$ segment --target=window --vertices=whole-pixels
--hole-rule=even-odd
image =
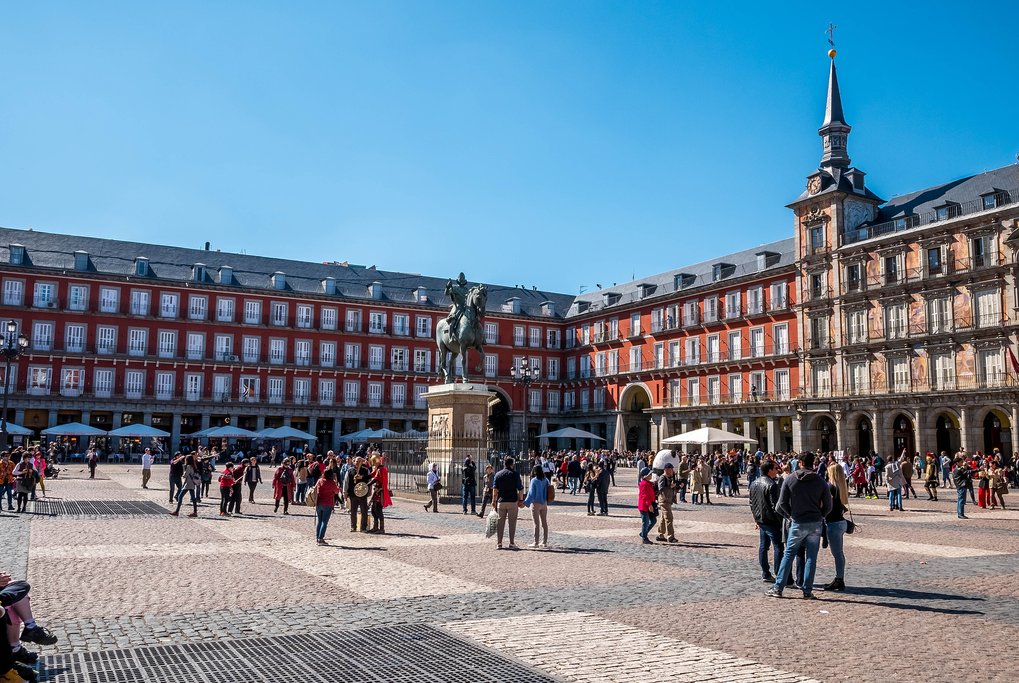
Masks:
[[[320,379],[318,385],[318,394],[319,404],[324,405],[332,405],[335,400],[335,380],[331,379]]]
[[[692,326],[698,324],[698,306],[697,302],[688,302],[683,305],[683,326]]]
[[[259,301],[247,300],[244,304],[244,324],[261,324],[261,302]]]
[[[135,356],[145,356],[147,348],[147,329],[129,328],[128,345],[128,355]]]
[[[681,346],[679,341],[669,341],[668,362],[669,367],[678,367],[681,363]]]
[[[130,314],[138,316],[147,316],[149,313],[150,299],[150,295],[148,291],[136,290],[132,290],[130,302]]]
[[[253,336],[244,336],[242,340],[242,345],[243,361],[246,363],[258,363],[260,359],[260,338]]]
[[[828,317],[820,316],[810,318],[811,344],[811,349],[820,349],[829,346],[828,333]]]
[[[642,334],[641,321],[641,317],[639,313],[635,313],[630,315],[630,330],[629,337],[635,337]]]
[[[778,400],[790,400],[789,370],[785,369],[776,369],[774,375],[775,398]]]
[[[846,270],[846,290],[850,292],[859,291],[862,289],[862,265],[858,263],[847,265]]]
[[[368,382],[368,403],[369,407],[379,407],[382,405],[384,384],[381,382]]]
[[[369,327],[368,332],[374,334],[381,334],[386,332],[386,313],[378,311],[371,311],[369,314]]]
[[[213,379],[213,400],[219,402],[229,400],[230,396],[231,380],[231,375],[215,375]]]
[[[498,357],[493,354],[486,354],[484,364],[484,376],[488,378],[493,378],[497,377],[497,373]]]
[[[751,400],[759,400],[766,395],[766,376],[764,372],[760,371],[750,372],[749,380]]]
[[[177,343],[177,332],[169,330],[161,330],[158,332],[157,353],[159,358],[172,358],[176,355]]]
[[[336,342],[328,341],[320,341],[319,364],[323,367],[334,367],[336,363],[336,355],[337,347]]]
[[[954,354],[950,352],[939,352],[930,354],[931,380],[931,388],[935,390],[951,390],[956,388],[955,383],[955,361]]]
[[[607,371],[609,375],[615,375],[619,373],[619,350],[611,350],[607,352]]]
[[[296,340],[294,347],[294,364],[301,366],[310,366],[312,353],[311,348],[311,341],[307,340]]]
[[[566,376],[567,380],[576,378],[576,357],[571,357],[567,359]]]
[[[421,373],[426,373],[430,372],[430,361],[431,355],[428,349],[415,349],[414,354],[414,372]]]
[[[700,363],[700,346],[699,339],[695,337],[696,338],[689,338],[685,340],[685,351],[686,365],[695,365]]]
[[[741,374],[730,374],[728,377],[728,389],[730,402],[737,403],[742,402],[743,398],[742,397],[743,379]]]
[[[576,340],[577,330],[574,328],[568,328],[566,331],[565,345],[567,349],[572,349],[576,344]]]
[[[233,298],[219,297],[217,299],[216,314],[216,320],[220,322],[233,322],[235,313],[235,301]]]
[[[718,335],[709,335],[706,340],[706,346],[707,362],[712,363],[721,361],[720,346]]]
[[[726,294],[726,318],[731,319],[739,317],[741,314],[741,299],[740,292],[736,291],[737,292],[730,292]]]
[[[50,367],[29,367],[28,393],[31,395],[49,394],[52,371]]]
[[[519,347],[524,345],[525,335],[525,330],[524,326],[516,325],[514,329],[513,345]]]
[[[568,412],[573,410],[575,406],[575,391],[565,391],[563,397],[563,408],[564,412]]]
[[[942,251],[941,247],[934,247],[926,249],[926,263],[928,275],[939,275],[943,273],[942,264]]]
[[[815,273],[810,275],[809,281],[810,285],[810,298],[815,301],[825,297],[824,274],[819,273]]]
[[[284,379],[279,377],[269,377],[267,383],[267,399],[270,404],[279,404],[283,402],[285,395]]]
[[[345,367],[349,369],[356,369],[360,368],[360,352],[361,348],[360,344],[355,344],[347,343],[345,346]]]
[[[600,352],[595,355],[595,376],[598,377],[605,376],[606,372],[605,361],[605,352]]]
[[[977,326],[982,328],[998,326],[1002,324],[1002,320],[999,294],[997,290],[989,290],[976,293],[976,309],[975,314]]]
[[[1006,378],[1003,369],[1001,348],[997,349],[982,349],[978,351],[978,378],[981,387],[994,387],[1001,386],[1004,382]]]
[[[236,360],[233,350],[233,336],[225,334],[217,334],[214,339],[214,347],[215,359],[218,361],[232,361]]]
[[[718,299],[714,295],[705,299],[703,303],[703,310],[704,322],[716,322],[718,319],[718,313],[717,309]]]
[[[185,400],[192,401],[197,401],[202,399],[203,375],[199,373],[187,373],[185,376]]]
[[[536,413],[541,411],[542,407],[542,390],[532,389],[528,392],[529,394],[528,409],[531,411]]]
[[[200,360],[204,359],[205,351],[205,335],[202,333],[189,332],[187,335],[187,347],[186,356],[188,360]]]
[[[63,368],[61,374],[61,386],[60,391],[63,396],[75,397],[81,395],[83,387],[83,377],[84,371],[80,368]]]
[[[787,282],[776,282],[771,285],[769,294],[770,298],[770,310],[774,311],[779,310],[783,310],[788,307],[787,286]]]
[[[356,381],[348,381],[350,380],[344,382],[344,405],[349,406],[355,406],[358,404],[359,398],[360,383]]]
[[[391,385],[390,390],[390,403],[393,408],[401,409],[405,407],[406,399],[406,385],[401,383],[396,383]]]
[[[581,329],[581,344],[586,345],[591,344],[591,332],[590,325],[584,324]]]
[[[96,351],[100,354],[112,354],[116,352],[116,336],[117,328],[110,326],[101,326],[97,327],[96,338]]]
[[[896,283],[899,279],[899,259],[897,255],[887,256],[882,260],[884,271],[884,279],[886,284]]]
[[[825,247],[825,241],[824,226],[817,226],[809,229],[809,238],[810,254],[815,254],[824,251]]]
[[[847,336],[849,344],[858,344],[868,342],[867,321],[867,310],[854,310],[847,313]]]
[[[589,392],[586,388],[579,391],[580,403],[580,408],[582,412],[589,412]]]
[[[281,327],[288,325],[288,304],[285,302],[271,302],[270,307],[270,325]]]
[[[985,210],[996,208],[998,205],[998,196],[995,194],[988,194],[982,196],[982,208]]]
[[[790,352],[788,329],[788,325],[784,323],[782,324],[777,324],[773,327],[774,345],[774,353],[779,355],[791,353]]]
[[[167,372],[158,372],[156,375],[156,393],[155,398],[158,400],[172,400],[174,392],[175,374]]]
[[[889,366],[890,389],[894,392],[907,392],[911,389],[909,359],[903,356],[889,358],[888,362]]]
[[[664,343],[659,342],[654,345],[654,366],[657,370],[664,367]]]
[[[306,405],[310,403],[311,385],[311,380],[308,378],[293,378],[293,403],[301,405]]]
[[[654,334],[663,331],[664,327],[664,308],[661,308],[651,310],[651,332]]]
[[[548,329],[546,335],[546,346],[550,349],[556,349],[560,348],[560,338],[559,331],[555,329]]]
[[[928,333],[933,334],[948,332],[952,331],[952,301],[950,297],[939,297],[930,299],[927,303],[928,313]]]
[[[855,395],[866,395],[869,391],[869,370],[867,361],[848,362],[847,372],[848,376],[850,394]]]
[[[208,297],[201,295],[189,295],[189,307],[188,316],[190,320],[206,320],[208,309]]]
[[[529,327],[529,339],[530,347],[535,348],[539,348],[541,345],[542,336],[540,327]]]
[[[144,371],[134,370],[128,370],[125,374],[125,397],[131,399],[138,399],[142,397],[145,383]]]
[[[811,388],[814,396],[819,397],[826,397],[830,396],[831,389],[830,374],[830,366],[826,363],[814,363],[811,367]]]
[[[484,325],[484,336],[485,344],[490,345],[494,345],[498,343],[498,325],[493,322],[486,322]]]
[[[38,308],[56,308],[56,290],[55,285],[48,283],[36,283],[34,287],[34,296],[33,305]]]
[[[171,293],[162,293],[160,297],[160,317],[167,318],[177,318],[179,307],[179,295]],[[131,296],[134,296],[134,291]]]
[[[393,371],[406,372],[409,366],[408,351],[406,347],[395,347],[391,349],[391,368]],[[486,368],[487,366],[487,358],[495,356],[486,355]]]
[[[763,327],[757,327],[750,330],[750,355],[754,358],[762,358],[765,354],[765,331]]]
[[[394,313],[393,318],[393,334],[397,336],[409,336],[410,332],[410,315]]]
[[[239,391],[238,398],[241,402],[252,403],[259,401],[260,389],[260,382],[258,377],[242,376],[239,381]],[[227,394],[226,398],[230,397]]]
[[[10,245],[10,263],[14,265],[22,265],[25,260],[25,247],[20,245]]]
[[[416,336],[418,337],[427,338],[431,336],[432,332],[432,318],[429,316],[416,316]],[[486,323],[486,337],[487,339],[487,330],[488,326]]]
[[[370,345],[368,351],[368,366],[370,370],[376,370],[376,371],[384,369],[384,347],[379,345]]]
[[[64,347],[65,351],[72,353],[82,353],[85,349],[85,325],[67,325],[65,328],[65,343]]]
[[[741,333],[738,331],[733,331],[728,333],[727,347],[728,353],[728,360],[740,360],[742,349],[742,342]]]
[[[8,306],[19,306],[23,305],[24,299],[24,283],[19,280],[4,280],[3,303]]]
[[[604,387],[596,387],[593,391],[594,410],[599,411],[605,410],[605,399],[606,391]]]
[[[555,414],[559,412],[560,399],[560,395],[558,391],[549,390],[547,394],[547,411],[550,413]]]
[[[320,316],[320,326],[322,330],[336,330],[337,326],[337,309],[332,307],[325,307],[321,309]]]
[[[580,357],[579,364],[579,375],[581,379],[589,378],[591,374],[591,358],[586,355]]]
[[[269,340],[269,364],[282,364],[286,362],[286,340],[284,339],[274,338]]]
[[[94,375],[94,384],[93,391],[96,398],[109,398],[112,396],[114,375],[112,369],[96,369]]]
[[[68,302],[68,310],[75,311],[86,311],[88,307],[88,287],[81,285],[72,285],[69,287]]]
[[[357,309],[349,309],[346,311],[345,328],[347,332],[361,332],[362,326],[361,310]]]
[[[428,386],[420,384],[414,384],[414,406],[418,409],[423,409],[427,407],[425,396],[427,392]]]
[[[721,403],[721,394],[720,389],[721,385],[720,378],[716,376],[707,378],[707,397],[709,404],[715,405]]]
[[[313,325],[313,307],[310,305],[298,305],[296,308],[296,327],[303,329],[310,329]]]
[[[546,369],[547,379],[552,380],[559,380],[560,359],[556,358],[548,358],[546,361]]]
[[[886,304],[885,309],[885,335],[888,340],[905,338],[907,333],[905,304]]]
[[[763,313],[763,288],[759,286],[747,289],[747,313],[750,315],[757,315]]]

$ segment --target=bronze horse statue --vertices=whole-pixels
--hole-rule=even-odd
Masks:
[[[487,303],[487,288],[483,285],[476,285],[468,291],[463,312],[454,320],[455,331],[450,329],[450,324],[445,318],[436,325],[436,341],[439,353],[438,372],[443,383],[453,383],[457,357],[462,357],[460,380],[467,383],[468,351],[475,348],[482,356],[478,368],[483,365],[485,354],[483,347],[483,331],[481,322]]]

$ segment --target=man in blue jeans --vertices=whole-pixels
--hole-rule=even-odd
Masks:
[[[792,520],[782,559],[774,585],[766,594],[770,597],[781,598],[795,557],[800,547],[804,546],[806,550],[805,572],[802,587],[804,599],[816,599],[813,593],[813,581],[815,573],[817,555],[821,540],[822,526],[833,505],[832,496],[826,483],[814,470],[814,453],[804,452],[799,459],[800,467],[783,481],[776,508],[779,514]]]
[[[781,485],[776,477],[777,467],[775,461],[765,461],[761,466],[762,476],[755,479],[749,490],[751,510],[759,531],[759,561],[764,582],[775,582],[772,565],[776,574],[779,570],[779,564],[783,553],[782,530],[782,519],[776,509]],[[769,549],[773,549],[772,564],[768,561]]]
[[[955,466],[952,473],[953,481],[957,491],[957,515],[959,519],[966,519],[965,510],[967,491],[972,481],[972,470],[962,458],[955,459]]]
[[[468,501],[471,509],[471,514],[476,514],[476,476],[477,468],[470,455],[466,455],[462,470],[462,506],[464,515],[468,514]]]

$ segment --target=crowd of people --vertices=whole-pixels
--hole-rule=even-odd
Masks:
[[[46,497],[46,479],[58,476],[59,470],[47,459],[47,455],[40,446],[31,449],[20,447],[13,450],[0,453],[0,510],[6,498],[7,510],[19,513],[27,512],[27,502],[37,500],[37,494]]]

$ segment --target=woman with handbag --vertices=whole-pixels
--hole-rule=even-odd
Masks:
[[[439,493],[442,488],[441,478],[438,472],[438,463],[432,463],[431,468],[427,475],[427,489],[430,495],[430,501],[423,506],[426,511],[430,510],[435,513],[438,513]]]
[[[844,580],[845,572],[844,536],[847,532],[848,523],[844,516],[848,509],[848,487],[844,471],[838,463],[829,464],[827,471],[829,482],[828,486],[833,500],[832,510],[826,517],[824,530],[827,543],[835,562],[835,571],[836,575],[833,581],[822,588],[827,591],[838,591],[845,590],[845,584]]]
[[[925,483],[924,487],[928,494],[928,501],[937,501],[937,491],[939,484],[939,479],[940,469],[938,459],[932,453],[928,453],[924,472],[925,478]]]
[[[530,507],[534,526],[534,539],[529,548],[547,547],[548,529],[547,518],[548,492],[552,485],[546,477],[546,474],[540,465],[536,465],[532,470],[528,492],[524,501],[525,506]]]
[[[492,499],[494,468],[491,463],[485,466],[482,478],[483,490],[481,498],[482,502],[481,509],[478,515],[481,519],[485,517],[485,508]]]
[[[587,516],[595,516],[595,497],[597,486],[597,476],[595,470],[594,464],[589,462],[587,468],[583,481],[583,485],[584,491],[588,493],[587,510]]]
[[[316,543],[320,545],[326,545],[325,536],[327,527],[335,506],[336,497],[340,490],[336,480],[336,470],[326,470],[316,483],[312,493],[308,497],[308,502],[314,502],[316,514]]]
[[[987,475],[989,490],[989,500],[991,509],[995,509],[999,503],[1002,509],[1005,509],[1003,494],[1007,492],[1007,480],[1003,473],[1002,469],[998,467],[996,463],[992,462],[989,467]]]

